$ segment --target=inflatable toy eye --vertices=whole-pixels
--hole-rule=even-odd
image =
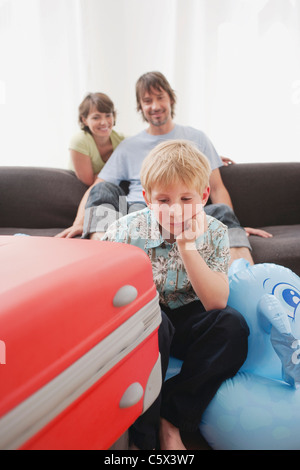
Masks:
[[[300,304],[300,293],[298,289],[292,285],[285,283],[277,283],[273,289],[272,294],[278,298],[278,300],[283,301],[289,317],[295,321],[296,311]]]

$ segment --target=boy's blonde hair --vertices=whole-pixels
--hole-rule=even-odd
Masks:
[[[211,171],[210,165],[207,157],[198,150],[191,142],[184,140],[167,140],[155,147],[147,156],[144,160],[141,169],[140,177],[142,186],[149,197],[151,194],[151,190],[155,184],[165,186],[176,183],[180,181],[187,186],[197,190],[201,195],[209,183],[209,179]]]

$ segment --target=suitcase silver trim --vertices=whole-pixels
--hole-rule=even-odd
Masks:
[[[154,298],[97,345],[59,375],[0,419],[0,450],[11,450],[19,448],[78,398],[149,336],[161,324],[161,313],[158,300],[158,293]],[[153,388],[157,387],[157,396],[160,390],[161,381],[156,384],[152,384]]]

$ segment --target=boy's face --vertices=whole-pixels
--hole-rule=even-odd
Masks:
[[[167,240],[173,241],[186,230],[188,222],[194,218],[202,215],[203,211],[203,207],[207,202],[209,195],[209,187],[206,187],[202,195],[195,189],[187,186],[181,182],[169,185],[168,187],[158,185],[153,187],[151,191],[151,196],[149,201],[144,191],[144,197],[148,205],[153,212],[160,225],[163,238]]]

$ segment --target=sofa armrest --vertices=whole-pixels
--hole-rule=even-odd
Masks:
[[[286,163],[267,163],[235,164],[220,168],[223,181],[230,194],[235,212],[242,226],[259,227],[278,225],[287,225],[300,224],[300,162],[288,162]]]
[[[68,170],[49,168],[27,167],[0,167],[0,186],[1,190],[0,207],[0,227],[48,228],[55,227],[67,227],[72,225],[80,200],[88,187],[78,180],[74,172]]]

